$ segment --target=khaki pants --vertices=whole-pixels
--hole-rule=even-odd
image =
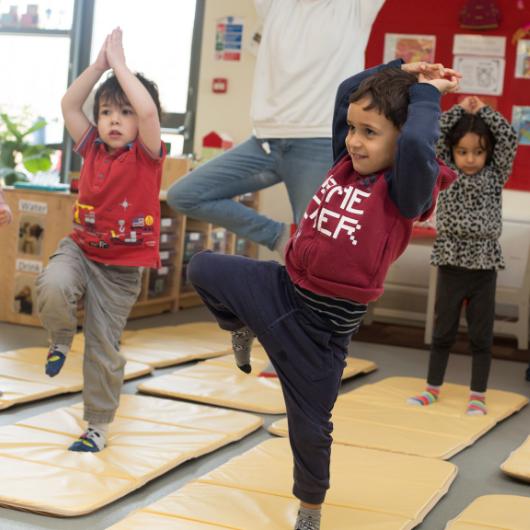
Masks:
[[[126,360],[119,352],[119,341],[130,311],[139,294],[141,286],[141,269],[135,267],[109,266],[89,260],[75,243],[68,237],[61,241],[57,250],[51,257],[48,266],[39,276],[37,282],[37,307],[42,323],[49,333],[53,344],[71,345],[77,326],[77,303],[84,296],[85,315],[84,324],[85,346],[83,368],[83,379],[84,420],[94,423],[111,423],[118,407]]]

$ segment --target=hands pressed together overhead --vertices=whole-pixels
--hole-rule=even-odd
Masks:
[[[453,69],[444,67],[442,63],[413,62],[413,63],[402,64],[402,69],[418,76],[418,83],[424,83],[431,84],[443,94],[455,92],[459,89],[459,81],[462,76],[461,73]]]
[[[475,96],[468,96],[458,103],[464,110],[466,113],[473,114],[477,113],[480,109],[487,106],[482,100]]]
[[[106,37],[95,61],[96,66],[103,71],[105,71],[111,68],[115,69],[120,66],[126,64],[124,51],[123,48],[123,32],[121,28],[117,27]]]

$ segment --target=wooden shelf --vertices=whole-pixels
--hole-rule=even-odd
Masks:
[[[72,231],[72,208],[78,195],[67,193],[5,188],[5,197],[13,213],[13,222],[0,231],[0,248],[4,249],[0,278],[0,290],[3,294],[3,302],[0,306],[0,320],[26,325],[41,326],[36,310],[35,281],[39,272],[47,265],[48,257],[53,254],[60,240]],[[174,312],[181,308],[194,307],[203,304],[196,292],[182,282],[184,268],[192,254],[202,249],[215,248],[228,254],[236,254],[238,240],[246,255],[257,255],[257,245],[248,241],[242,245],[240,239],[230,232],[219,234],[222,228],[205,222],[188,218],[175,212],[162,199],[161,204],[161,219],[166,221],[161,223],[162,231],[161,236],[167,236],[160,253],[166,253],[163,263],[165,270],[145,270],[142,279],[142,288],[137,302],[131,311],[130,318],[136,318],[168,312]],[[22,248],[18,230],[27,222],[40,225],[43,229],[41,238],[34,248]],[[201,237],[199,244],[185,248],[187,232],[200,232]],[[27,299],[20,298],[22,292],[28,292]],[[252,203],[257,205],[257,196]]]
[[[198,294],[194,291],[187,291],[181,293],[179,299],[179,307],[183,309],[199,306],[203,304],[201,299]]]

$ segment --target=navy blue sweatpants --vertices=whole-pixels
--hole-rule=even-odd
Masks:
[[[351,335],[336,335],[327,329],[323,321],[300,301],[284,267],[274,261],[259,261],[239,256],[231,256],[205,251],[194,255],[188,266],[189,279],[222,328],[231,331],[247,326],[254,332],[266,351],[277,372],[283,391],[287,412],[290,442],[294,458],[294,479],[293,494],[303,502],[317,504],[323,502],[329,483],[329,468],[332,437],[331,412],[337,397]]]

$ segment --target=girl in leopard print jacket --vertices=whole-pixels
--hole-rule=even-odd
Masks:
[[[466,316],[473,358],[469,401],[466,414],[486,414],[485,394],[490,370],[497,271],[505,266],[499,241],[502,228],[502,189],[510,174],[517,147],[517,135],[505,118],[474,96],[469,96],[441,116],[441,135],[437,146],[438,156],[457,173],[458,178],[450,187],[439,195],[436,216],[437,234],[430,262],[438,267],[438,277],[435,318],[426,391],[409,399],[411,405],[429,405],[437,402],[444,379],[450,350],[456,338],[462,304],[466,303]]]

